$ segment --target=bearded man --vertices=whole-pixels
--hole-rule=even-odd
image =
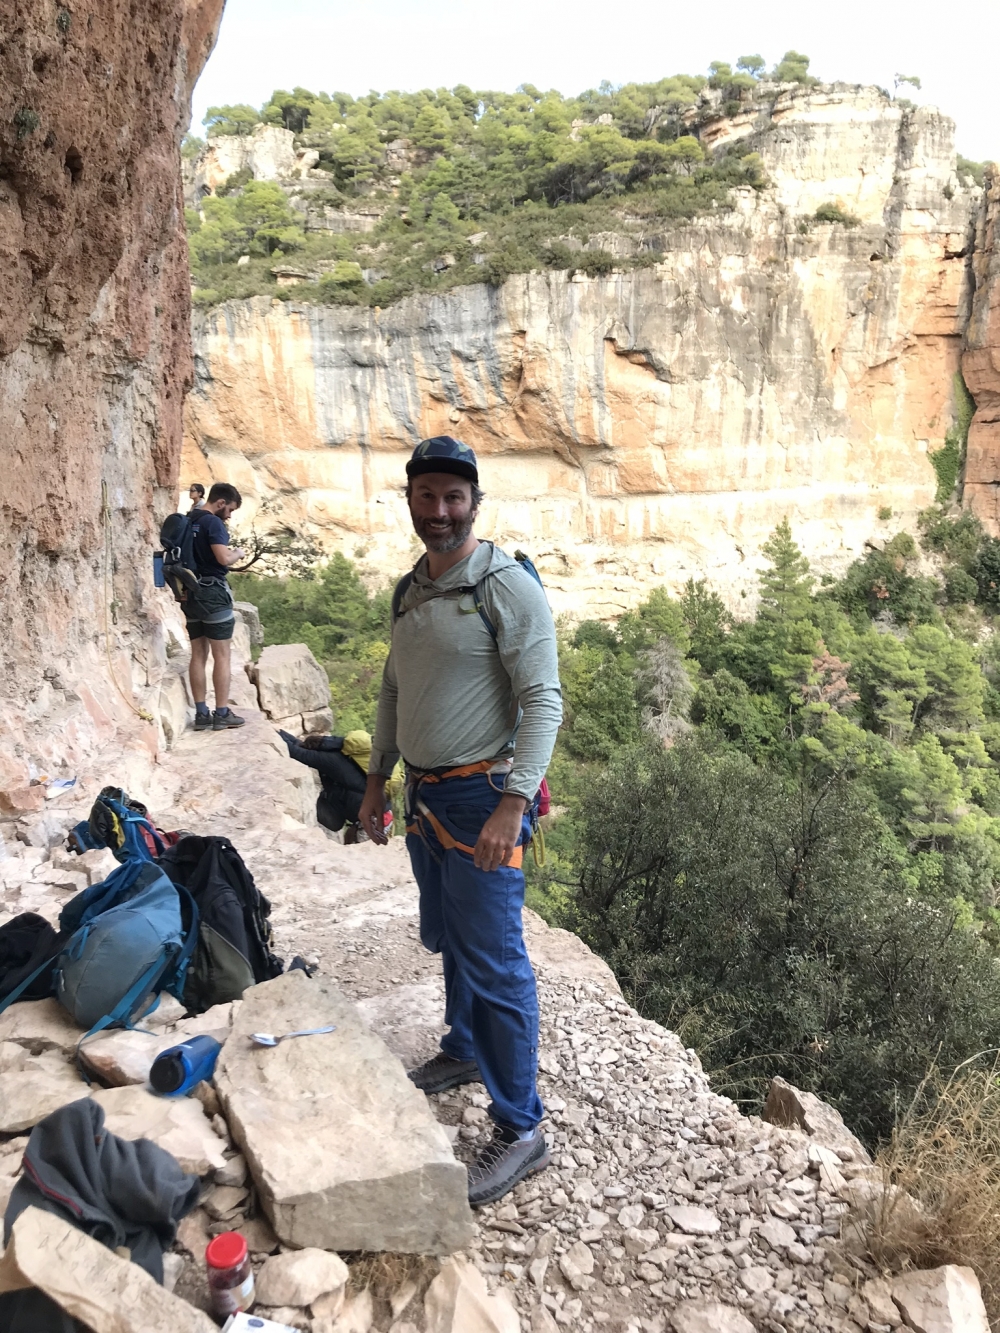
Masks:
[[[501,1198],[522,1178],[549,1165],[548,1147],[539,1128],[544,1112],[536,1087],[538,1012],[536,984],[522,935],[523,851],[531,835],[533,810],[562,714],[554,625],[541,585],[514,559],[472,531],[482,498],[475,452],[447,435],[421,442],[407,464],[407,497],[413,525],[427,552],[395,589],[391,651],[385,666],[366,792],[358,823],[374,842],[384,844],[385,785],[401,752],[406,765],[407,846],[420,892],[420,933],[425,948],[442,955],[448,1030],[437,1055],[409,1075],[429,1095],[467,1082],[483,1081],[491,1097],[492,1140],[469,1170],[469,1202],[476,1207]]]

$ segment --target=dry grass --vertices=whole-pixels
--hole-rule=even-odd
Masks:
[[[968,1265],[976,1271],[993,1327],[1000,1327],[1000,1060],[990,1051],[995,1063],[988,1067],[963,1065],[947,1080],[932,1069],[876,1163],[883,1173],[867,1204],[864,1229],[871,1258],[884,1270],[925,1269],[948,1263]]]
[[[390,1308],[391,1297],[407,1284],[413,1283],[415,1292],[403,1315],[405,1319],[422,1327],[422,1301],[428,1287],[441,1268],[438,1260],[425,1256],[389,1252],[342,1254],[348,1264],[350,1273],[348,1289],[351,1296],[370,1288],[374,1304],[375,1326],[386,1327],[393,1317]]]

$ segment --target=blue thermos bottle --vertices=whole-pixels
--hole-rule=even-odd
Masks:
[[[211,1078],[221,1046],[217,1040],[207,1035],[199,1035],[160,1053],[151,1067],[149,1078],[152,1089],[162,1095],[177,1096],[185,1094],[203,1080]]]

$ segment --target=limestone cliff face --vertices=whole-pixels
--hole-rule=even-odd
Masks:
[[[41,798],[26,793],[29,758],[63,771],[136,720],[109,680],[108,658],[128,697],[154,707],[164,653],[160,608],[152,589],[150,556],[158,511],[168,513],[176,486],[183,396],[190,379],[189,298],[180,192],[179,141],[188,119],[190,90],[213,44],[224,0],[146,0],[140,7],[118,0],[62,6],[15,1],[0,46],[0,599],[0,815]],[[136,722],[133,741],[155,750],[157,729]],[[113,599],[106,641],[103,610]]]
[[[507,545],[526,545],[537,558],[557,607],[613,615],[653,584],[707,575],[737,608],[752,599],[760,544],[785,514],[819,569],[840,570],[871,539],[908,523],[933,498],[935,479],[926,454],[940,446],[953,415],[952,386],[968,316],[970,247],[978,194],[956,180],[952,121],[932,110],[904,111],[875,90],[838,87],[784,93],[775,101],[705,126],[702,138],[717,144],[738,138],[762,156],[770,188],[739,193],[732,211],[676,228],[655,240],[665,259],[655,267],[598,278],[537,273],[406,301],[387,310],[309,306],[260,298],[194,315],[195,387],[188,400],[182,481],[231,479],[244,491],[257,524],[304,530],[388,573],[408,564],[413,540],[399,489],[405,456],[420,437],[447,430],[479,450],[487,498],[480,530]],[[828,203],[859,219],[855,227],[816,222],[812,215]]]
[[[963,376],[976,401],[976,411],[969,433],[965,477],[964,500],[994,535],[1000,534],[1000,236],[997,229],[1000,216],[1000,169],[993,165],[987,176],[977,223],[973,266],[975,289],[963,360]]]

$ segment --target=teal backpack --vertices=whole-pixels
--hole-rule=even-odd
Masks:
[[[181,998],[189,961],[198,938],[198,912],[194,901],[184,889],[174,885],[149,858],[128,860],[103,881],[81,892],[64,907],[59,920],[59,934],[48,959],[0,1002],[0,1013],[17,1000],[46,968],[53,969],[52,954],[57,952],[53,974],[54,995],[89,1036],[108,1027],[133,1026],[137,1019],[152,1009],[162,990]]]

